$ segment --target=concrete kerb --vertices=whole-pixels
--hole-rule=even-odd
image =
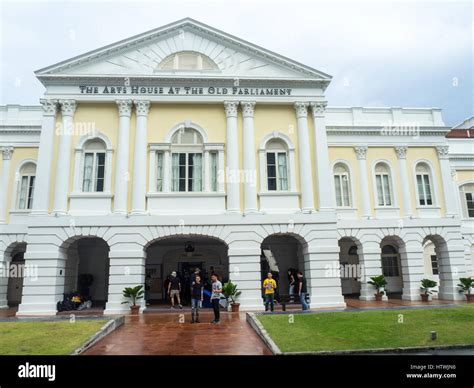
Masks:
[[[112,318],[105,323],[98,331],[87,340],[79,347],[74,350],[70,355],[78,355],[82,353],[110,333],[115,330],[119,327],[124,324],[124,316],[121,316]]]
[[[248,312],[246,315],[246,319],[247,321],[263,341],[274,355],[281,355],[282,353],[276,344],[269,335],[267,331],[256,317],[255,313]]]

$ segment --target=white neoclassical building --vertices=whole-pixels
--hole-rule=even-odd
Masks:
[[[439,108],[331,107],[324,94],[332,79],[329,75],[191,19],[184,19],[36,71],[35,75],[46,88],[38,106],[5,105],[0,107],[0,264],[0,309],[18,304],[18,315],[53,314],[64,293],[79,289],[83,275],[93,275],[90,294],[95,304],[104,307],[106,313],[126,313],[122,288],[150,281],[150,300],[158,303],[165,297],[164,286],[167,275],[175,269],[184,277],[195,266],[207,273],[214,271],[239,285],[242,310],[262,310],[261,278],[268,269],[279,270],[280,293],[288,293],[287,269],[301,269],[308,279],[311,307],[345,307],[345,298],[374,299],[374,289],[367,283],[368,277],[384,273],[388,281],[388,297],[418,300],[421,278],[438,279],[440,298],[451,300],[463,298],[457,289],[458,277],[473,275],[474,213],[474,151],[471,137],[445,138],[450,129],[445,125]],[[24,264],[25,276],[13,276],[9,270],[14,263]]]

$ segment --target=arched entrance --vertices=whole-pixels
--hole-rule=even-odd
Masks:
[[[65,258],[64,279],[64,294],[76,293],[80,294],[83,300],[91,300],[93,308],[104,308],[108,299],[109,277],[109,246],[103,239],[95,237],[83,237],[72,240],[70,243],[65,243],[60,249]]]
[[[400,238],[393,236],[387,236],[382,241],[380,245],[381,249],[381,254],[382,274],[384,275],[387,282],[386,289],[388,298],[394,298],[401,299],[403,291],[403,277],[401,259],[401,253],[404,249],[404,245]]]
[[[301,271],[306,277],[304,262],[304,255],[305,255],[303,242],[298,238],[290,234],[275,234],[265,238],[261,245],[262,254],[261,255],[261,284],[267,276],[268,272],[272,273],[273,277],[277,283],[276,299],[279,300],[279,295],[284,294],[289,294],[289,274],[290,270],[296,276],[297,271]],[[264,296],[264,291],[262,286],[262,299]],[[309,292],[309,284],[308,289]]]
[[[229,280],[229,271],[228,248],[224,242],[216,238],[197,235],[182,235],[162,238],[154,241],[146,247],[146,262],[145,271],[146,297],[148,309],[168,307],[169,303],[167,288],[170,274],[175,271],[181,282],[181,301],[184,306],[190,306],[190,293],[191,277],[195,269],[199,268],[205,288],[205,300],[204,307],[207,307],[207,301],[209,294],[211,280],[210,277],[212,273],[216,273],[223,284]]]
[[[341,281],[342,293],[344,297],[355,298],[359,298],[361,289],[360,280],[363,275],[359,259],[360,244],[354,239],[350,237],[344,237],[339,240],[339,249],[340,247],[339,259],[341,267]]]
[[[26,243],[16,243],[10,247],[5,254],[8,272],[8,278],[6,294],[6,298],[8,307],[16,307],[21,304],[23,289],[24,272],[25,266],[24,254],[26,251]]]

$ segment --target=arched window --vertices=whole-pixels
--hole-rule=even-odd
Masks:
[[[19,174],[19,178],[17,208],[21,210],[28,210],[32,208],[33,202],[34,191],[36,170],[36,164],[32,162],[26,162],[20,169]]]
[[[351,207],[350,183],[349,172],[347,166],[342,163],[337,163],[334,167],[334,178],[336,201],[336,206],[341,207]]]
[[[172,171],[172,191],[179,192],[199,192],[203,190],[203,140],[201,134],[193,128],[188,128],[184,127],[176,131],[171,140]]]
[[[432,183],[431,172],[429,166],[425,163],[421,162],[416,165],[416,180],[418,196],[418,204],[421,206],[429,206],[433,205]]]
[[[288,174],[288,156],[286,144],[278,138],[267,142],[266,147],[266,163],[267,169],[266,173],[267,177],[267,191],[289,191]]]
[[[84,146],[83,159],[82,192],[102,192],[104,191],[106,155],[106,145],[99,139],[93,139],[86,142]]]
[[[390,170],[387,164],[383,163],[378,163],[375,168],[375,177],[377,196],[377,205],[382,207],[387,206],[393,206],[393,197],[391,181]]]
[[[198,52],[190,51],[181,51],[172,54],[162,60],[158,67],[159,70],[217,70],[218,68],[217,64],[211,59],[207,56]]]
[[[460,185],[461,205],[462,209],[463,217],[468,218],[474,218],[474,183],[468,183],[461,186]]]
[[[399,255],[398,250],[395,246],[391,245],[385,245],[382,249],[381,260],[382,258],[382,272],[384,276],[389,277],[395,277],[400,276],[399,261]]]

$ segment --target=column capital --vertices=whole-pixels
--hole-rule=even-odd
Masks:
[[[63,116],[73,116],[75,112],[77,105],[75,100],[69,99],[67,100],[59,100],[59,102],[61,106],[61,112]]]
[[[311,102],[310,105],[312,110],[313,116],[320,117],[324,116],[326,110],[327,104],[327,102],[325,101],[321,101],[319,102]]]
[[[226,116],[227,118],[232,117],[237,117],[237,110],[239,102],[235,101],[224,101],[224,104]]]
[[[125,116],[130,117],[132,108],[132,100],[130,99],[122,99],[120,100],[116,100],[116,103],[118,107],[119,115],[120,116]]]
[[[58,108],[58,100],[54,99],[40,99],[40,104],[42,105],[43,111],[43,115],[54,116],[56,115]]]
[[[134,103],[136,107],[136,112],[137,116],[148,116],[150,104],[150,101],[146,100],[134,100]]]
[[[407,152],[408,148],[407,146],[395,146],[395,148],[396,154],[398,159],[406,159]]]
[[[242,107],[243,117],[253,117],[254,115],[254,110],[256,103],[255,101],[241,101],[240,103]]]
[[[307,116],[307,111],[308,103],[306,102],[295,102],[294,105],[295,111],[296,109],[296,114],[297,118],[306,118]]]
[[[439,159],[448,159],[449,157],[449,147],[448,145],[444,145],[442,146],[438,146],[436,147],[437,149]]]
[[[355,146],[354,148],[358,160],[365,160],[366,158],[368,147],[366,146]]]
[[[0,147],[0,151],[2,152],[2,159],[5,160],[10,160],[12,156],[14,149],[15,148],[11,146],[7,146],[5,147]]]

